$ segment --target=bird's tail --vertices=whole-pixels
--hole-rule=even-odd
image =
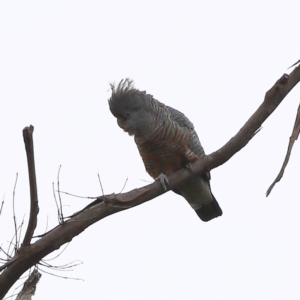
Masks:
[[[203,204],[199,209],[195,210],[195,211],[201,220],[206,222],[209,221],[214,218],[221,216],[223,212],[214,196],[212,194],[213,198],[213,201],[208,203],[209,204]]]
[[[200,177],[196,175],[196,176],[192,177],[188,182],[185,182],[177,188],[177,189],[173,191],[181,195],[188,201],[191,206],[195,211],[202,221],[208,221],[214,218],[218,217],[222,215],[222,211],[217,201],[213,195],[210,187],[209,178],[204,177]]]

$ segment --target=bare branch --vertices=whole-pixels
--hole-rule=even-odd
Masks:
[[[85,199],[97,199],[97,197],[83,196],[81,196],[70,193],[62,191],[59,192],[73,197]]]
[[[48,232],[44,236],[28,247],[21,247],[12,259],[4,267],[0,267],[0,271],[4,270],[0,277],[0,298],[3,297],[12,285],[24,272],[37,263],[44,257],[55,250],[59,249],[62,245],[70,241],[76,236],[82,232],[92,224],[110,215],[141,204],[154,198],[164,193],[164,190],[159,182],[155,182],[147,186],[117,195],[113,194],[100,197],[83,210],[73,215],[72,218]],[[289,76],[284,74],[266,94],[264,101],[247,122],[233,138],[219,150],[209,155],[205,156],[191,164],[192,170],[199,174],[217,167],[229,160],[232,156],[246,145],[253,137],[264,121],[268,118],[294,86],[300,81],[300,69],[298,66]],[[168,177],[169,182],[168,189],[173,189],[180,183],[195,175],[191,171],[185,168],[178,171]]]
[[[83,262],[78,260],[73,261],[69,263],[63,265],[57,266],[52,265],[48,263],[43,260],[39,263],[39,267],[45,267],[50,269],[54,271],[61,272],[69,272],[74,270],[73,268],[82,264],[83,264]]]
[[[55,259],[61,255],[62,255],[63,252],[68,248],[69,244],[70,243],[66,243],[64,247],[58,254],[51,258],[45,259],[42,260],[43,263],[47,263],[49,261],[55,260]]]
[[[297,62],[292,65],[287,69],[289,69],[295,66],[299,63],[300,63],[300,60],[297,61]]]
[[[59,222],[60,224],[64,222],[63,214],[62,209],[62,202],[60,194],[60,190],[59,175],[60,175],[61,165],[60,166],[58,171],[57,180],[58,191],[59,201],[60,207],[58,211],[59,215]]]
[[[4,194],[3,198],[0,209],[0,217],[3,209],[4,204],[5,194]]]
[[[24,247],[29,246],[35,229],[37,224],[37,215],[39,211],[38,202],[37,188],[36,177],[34,157],[34,151],[32,134],[33,134],[34,127],[31,124],[30,127],[25,127],[23,130],[23,135],[25,146],[27,156],[28,170],[29,174],[30,194],[30,214],[28,226],[25,235],[22,245]]]
[[[39,268],[40,271],[47,274],[51,275],[55,277],[60,277],[58,278],[66,279],[77,280],[84,281],[83,279],[79,278],[68,277],[54,274],[50,272],[48,272]]]
[[[17,300],[31,300],[33,295],[35,294],[36,286],[39,280],[42,275],[39,273],[37,269],[34,269],[34,270],[29,277],[25,282],[23,287],[18,296],[16,299]]]
[[[100,177],[99,173],[97,173],[99,183],[101,188],[102,194],[102,196],[104,196],[104,192]]]
[[[53,181],[52,186],[53,194],[57,210],[57,216],[59,224],[61,224],[60,219],[60,210],[56,197],[54,183]]]
[[[250,141],[262,124],[273,112],[279,105],[286,96],[294,87],[300,80],[300,67],[296,67],[290,75],[284,74],[266,94],[263,102],[260,106],[235,136],[228,141],[222,148],[204,158],[209,161],[208,165],[204,171],[208,171],[219,166],[229,160],[234,154],[240,150]],[[200,172],[201,168],[200,169],[202,159],[193,163],[197,166],[196,173]]]
[[[128,181],[128,179],[127,177],[122,188],[120,192],[121,194],[125,188],[126,185]]]
[[[18,176],[18,172],[16,175],[15,186],[14,184],[13,195],[13,216],[15,231],[15,241],[16,239],[15,246],[15,252],[17,251],[18,247],[18,239],[17,228],[17,224],[15,210],[15,193],[17,182]]]
[[[9,252],[6,252],[0,245],[0,251],[2,251],[7,257],[7,259],[1,259],[7,261],[7,260],[12,258],[11,257],[8,253]]]
[[[274,181],[269,188],[266,193],[266,196],[268,196],[271,192],[276,183],[280,181],[284,173],[286,167],[289,161],[289,160],[294,143],[298,138],[300,130],[300,104],[298,107],[295,123],[293,129],[292,134],[289,141],[288,148],[283,164],[279,173]]]

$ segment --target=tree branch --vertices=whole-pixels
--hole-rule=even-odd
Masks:
[[[34,128],[31,124],[30,127],[25,127],[23,130],[23,135],[25,146],[27,156],[28,170],[29,174],[30,194],[30,216],[28,225],[22,245],[22,247],[29,246],[31,240],[35,229],[37,224],[37,215],[39,211],[38,202],[37,190],[36,175],[35,168],[34,153],[33,140],[32,136]]]
[[[44,257],[53,251],[58,249],[64,244],[70,241],[92,224],[114,213],[139,205],[160,195],[165,192],[159,182],[155,182],[147,186],[117,195],[113,194],[100,197],[85,209],[73,215],[71,219],[56,227],[34,243],[27,247],[21,247],[18,252],[6,266],[0,270],[4,270],[0,278],[0,298],[4,296],[9,289],[13,284],[24,272],[37,263]],[[262,104],[235,136],[219,150],[198,160],[191,165],[193,172],[199,174],[217,167],[229,160],[232,156],[246,145],[260,129],[261,125],[277,107],[285,97],[300,80],[300,68],[298,67],[289,76],[284,74],[266,94],[265,98]],[[181,169],[168,177],[169,182],[168,189],[173,189],[180,183],[190,178],[193,174],[189,169]]]
[[[269,117],[282,101],[285,97],[294,87],[300,80],[300,67],[297,67],[290,75],[284,74],[274,85],[266,94],[263,102],[255,112],[235,136],[228,141],[222,148],[206,157],[211,163],[206,171],[208,171],[219,166],[229,160],[233,155],[244,147],[260,129],[263,122]],[[194,163],[199,166],[201,164],[200,160]],[[198,170],[195,171],[198,173]]]
[[[294,143],[298,138],[300,130],[300,104],[298,107],[296,118],[293,129],[292,134],[290,138],[287,151],[283,164],[279,173],[272,184],[271,185],[268,189],[266,193],[266,196],[268,196],[271,192],[276,183],[280,181],[284,173],[286,167],[289,161],[289,160]]]
[[[40,277],[42,276],[38,271],[37,269],[33,269],[35,270],[33,271],[25,282],[21,291],[18,295],[16,299],[17,300],[31,300],[34,295],[36,290],[36,286],[39,281]]]

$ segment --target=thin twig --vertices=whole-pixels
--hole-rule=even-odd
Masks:
[[[18,228],[19,232],[18,246],[20,243],[21,235],[24,222],[24,217],[26,216],[23,216],[23,219],[21,223]]]
[[[54,198],[57,209],[57,211],[58,223],[61,224],[60,219],[60,211],[59,206],[57,201],[55,192],[54,183],[52,183],[53,193]]]
[[[10,254],[10,250],[12,245],[14,249],[15,245],[13,242],[14,238],[15,238],[15,234],[14,234],[10,241],[6,241],[8,242],[8,246],[7,253],[9,253],[9,254],[12,258],[14,254],[14,250],[13,248]]]
[[[64,265],[56,266],[52,265],[48,263],[43,260],[38,264],[48,268],[58,271],[66,272],[73,271],[73,269],[70,269],[77,266],[83,264],[83,262],[78,260],[70,262],[70,263]]]
[[[69,245],[69,243],[66,243],[65,247],[61,250],[59,254],[58,254],[52,258],[46,259],[41,260],[45,263],[49,261],[51,261],[55,259],[61,255],[67,248]]]
[[[148,183],[148,184],[152,182],[152,181],[149,180],[139,179],[143,182]]]
[[[12,258],[12,256],[10,256],[0,245],[0,250],[7,256],[7,260],[6,261]]]
[[[57,277],[65,279],[77,280],[84,281],[83,279],[79,278],[75,278],[62,276],[60,275],[56,275],[50,272],[48,272],[44,270],[42,270],[39,266],[38,268],[39,270],[44,273]]]
[[[15,252],[17,251],[18,247],[18,239],[17,228],[17,224],[15,210],[15,193],[17,182],[18,176],[18,172],[16,175],[15,186],[14,184],[13,195],[13,216],[15,231],[15,241],[16,239],[15,246]]]
[[[17,294],[13,294],[7,297],[3,298],[3,300],[6,300],[13,297],[19,295]]]
[[[88,199],[97,199],[97,197],[83,196],[81,196],[70,193],[62,191],[59,192],[70,196],[71,196],[79,198]]]
[[[47,232],[48,228],[48,224],[49,216],[47,215],[46,225],[45,232]]]
[[[300,63],[300,60],[297,61],[297,62],[292,65],[287,69],[289,69],[295,66],[299,63]]]
[[[99,182],[100,184],[101,189],[102,193],[102,196],[104,196],[104,192],[103,188],[100,177],[99,173],[97,173]]]
[[[123,191],[128,181],[128,177],[127,177],[123,186],[119,194],[121,194]]]
[[[0,215],[1,215],[4,203],[5,195],[4,193],[3,199],[1,205],[0,211]]]
[[[14,248],[15,249],[19,249],[20,240],[21,234],[21,230],[24,223],[24,216],[21,224],[20,224],[15,232],[15,233],[11,239],[11,240],[9,243],[8,241],[9,245],[7,252],[8,254],[10,250],[10,248],[13,244]],[[13,240],[18,236],[16,243],[13,243]],[[11,256],[13,256],[13,249],[12,252]],[[19,236],[18,234],[19,231]]]
[[[64,221],[62,209],[62,202],[60,194],[60,189],[59,185],[60,185],[59,181],[59,177],[61,168],[61,164],[58,171],[57,180],[58,192],[60,207],[59,211],[60,211],[59,219],[60,223],[60,224],[64,223]]]

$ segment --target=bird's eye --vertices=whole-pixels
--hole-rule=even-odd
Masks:
[[[129,117],[130,115],[130,113],[128,111],[126,114],[126,117]]]

